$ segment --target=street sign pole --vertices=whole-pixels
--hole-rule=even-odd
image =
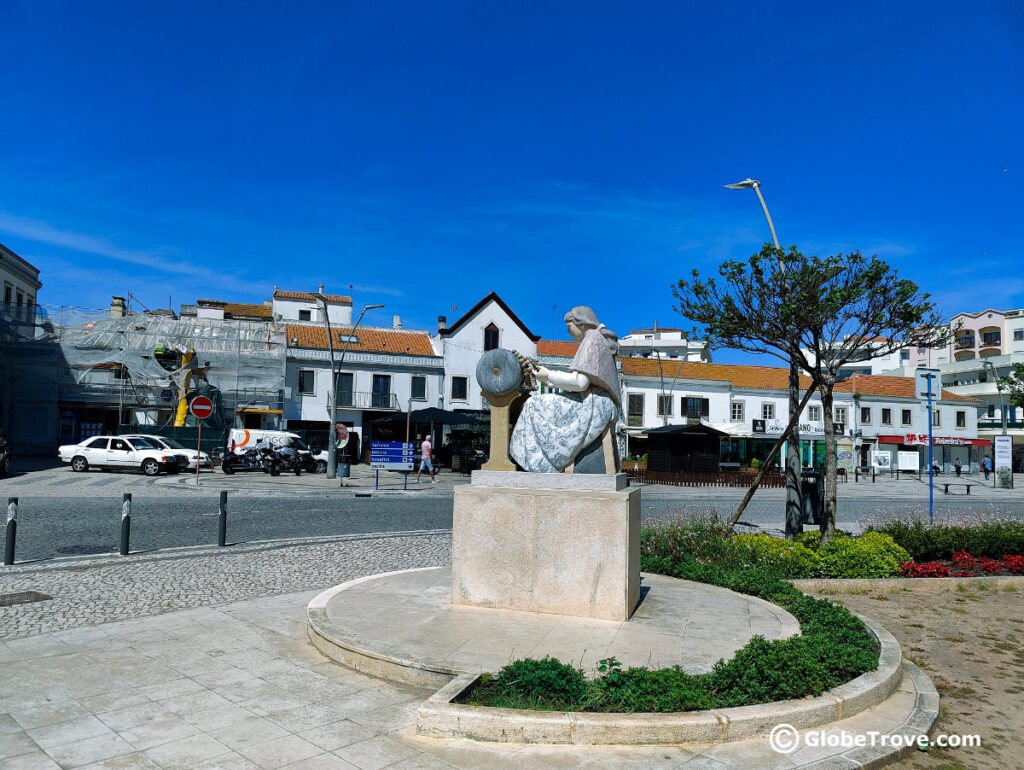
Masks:
[[[189,403],[189,411],[196,419],[198,423],[197,452],[196,450],[196,486],[200,484],[199,476],[200,472],[201,444],[201,436],[203,421],[213,413],[213,404],[212,400],[205,396],[197,396]]]
[[[934,486],[933,479],[934,475],[933,448],[933,433],[932,394],[931,383],[934,375],[928,372],[925,376],[927,384],[928,409],[927,407],[928,430],[929,452],[929,524],[933,525],[934,497]]]
[[[203,420],[199,419],[197,443],[196,464],[196,486],[200,485],[200,481],[199,477],[200,469],[201,445],[201,436]]]

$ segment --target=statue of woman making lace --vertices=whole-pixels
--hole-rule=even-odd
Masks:
[[[570,336],[580,344],[568,372],[552,371],[542,366],[534,366],[533,373],[537,380],[561,391],[556,393],[534,393],[525,402],[511,438],[510,454],[525,471],[557,473],[578,462],[580,457],[591,453],[594,444],[608,434],[614,439],[614,426],[620,410],[620,384],[614,356],[618,349],[617,336],[599,323],[594,311],[586,306],[576,306],[564,316]],[[585,468],[575,468],[576,472],[604,473],[608,467],[618,468],[617,460],[608,461],[599,457],[600,463],[587,463]],[[604,442],[605,452],[615,453],[613,440]]]

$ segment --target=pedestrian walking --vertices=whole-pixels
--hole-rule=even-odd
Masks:
[[[419,468],[417,472],[417,483],[419,483],[420,477],[425,467],[429,472],[431,483],[436,483],[435,472],[431,461],[432,451],[432,446],[429,435],[424,438],[421,447],[421,460]]]
[[[981,462],[981,467],[983,471],[984,475],[986,481],[989,480],[989,476],[992,466],[991,457],[985,456]]]
[[[954,462],[955,475],[959,478],[961,475],[962,470],[962,466],[960,458],[956,458]]]

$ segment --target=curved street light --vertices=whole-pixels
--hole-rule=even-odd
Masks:
[[[333,340],[327,303],[328,299],[321,288],[312,295],[322,304],[327,333],[332,377],[330,394],[328,459],[327,478],[332,479],[336,478],[337,459],[336,460],[337,440],[335,423],[337,406],[337,377],[352,339],[363,317],[368,310],[383,308],[384,304],[377,304],[364,306],[349,334],[342,352],[340,361],[335,365]]]

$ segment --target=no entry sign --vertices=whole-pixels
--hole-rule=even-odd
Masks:
[[[190,401],[189,409],[191,414],[198,419],[202,420],[210,416],[213,411],[213,403],[207,396],[197,396]]]

